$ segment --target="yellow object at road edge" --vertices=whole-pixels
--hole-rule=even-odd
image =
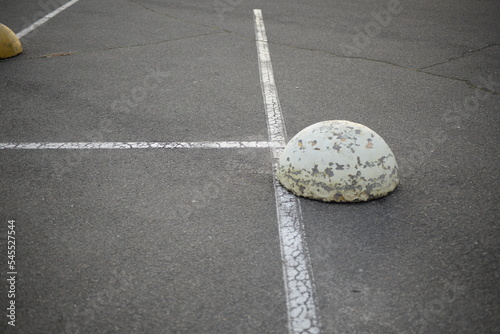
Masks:
[[[13,57],[19,54],[23,51],[21,44],[15,33],[6,26],[0,23],[0,59],[8,58]]]

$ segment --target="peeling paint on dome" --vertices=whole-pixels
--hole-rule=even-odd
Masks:
[[[396,188],[399,182],[398,175],[398,166],[393,153],[384,140],[372,130],[363,125],[347,121],[334,120],[317,123],[304,129],[294,136],[286,146],[279,159],[277,174],[278,179],[286,189],[299,196],[315,199],[327,202],[353,202],[366,201],[385,196]]]

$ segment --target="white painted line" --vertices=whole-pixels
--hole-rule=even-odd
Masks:
[[[221,141],[219,142],[45,142],[23,143],[0,143],[0,150],[5,150],[9,149],[16,150],[32,150],[55,149],[197,149],[252,148],[275,148],[280,146],[276,143],[272,143],[263,141]]]
[[[18,33],[16,34],[19,39],[23,37],[52,18],[58,14],[72,5],[79,1],[80,0],[71,0],[54,11],[46,15],[42,18],[32,24]]]
[[[261,87],[266,111],[269,137],[270,141],[280,143],[281,147],[285,145],[286,133],[277,91],[274,79],[273,69],[272,67],[265,29],[263,20],[261,10],[255,8],[254,12],[255,18],[255,30],[261,80]]]
[[[297,197],[290,193],[280,185],[279,181],[274,176],[274,184],[283,266],[285,284],[287,299],[289,333],[294,334],[304,333],[315,334],[320,333],[320,325],[315,298],[315,291],[309,255],[304,237],[304,228],[302,222],[300,203]],[[282,152],[286,138],[286,132],[276,88],[264,24],[261,10],[254,8],[254,21],[262,91],[267,118],[269,138],[271,142],[279,143],[278,147],[272,148],[273,160],[276,167],[278,155]]]

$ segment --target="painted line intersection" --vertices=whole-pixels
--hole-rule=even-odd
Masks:
[[[265,28],[261,10],[256,8],[253,12],[261,87],[267,119],[267,125],[269,141],[213,141],[191,142],[48,142],[0,143],[0,150],[31,150],[126,149],[223,149],[246,148],[263,148],[270,149],[274,167],[276,167],[278,157],[286,144],[286,132],[275,82]],[[296,334],[302,333],[319,334],[321,326],[318,314],[313,276],[307,245],[305,240],[299,199],[281,186],[275,176],[273,180],[276,205],[287,305],[289,334]],[[16,35],[21,38],[79,0],[72,0],[50,13]]]

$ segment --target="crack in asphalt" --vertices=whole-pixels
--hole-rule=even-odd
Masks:
[[[203,27],[221,31],[222,32],[231,33],[231,31],[219,27],[213,26],[211,26],[199,23],[193,22],[186,20],[158,11],[155,10],[142,3],[135,0],[130,0],[128,1],[134,3],[137,5],[148,11],[152,12],[165,17],[182,22],[188,24],[197,26],[201,26]]]
[[[131,48],[138,47],[150,46],[154,45],[158,45],[175,41],[178,41],[187,39],[214,35],[220,34],[223,32],[212,32],[210,33],[206,33],[186,36],[170,39],[154,42],[138,44],[134,44],[122,46],[113,47],[100,49],[88,50],[82,51],[78,53],[82,53],[95,52],[105,51],[109,51],[114,50]]]
[[[212,33],[207,33],[194,35],[186,36],[170,39],[163,40],[155,42],[136,44],[125,45],[99,49],[85,50],[76,52],[72,52],[72,55],[88,53],[95,52],[100,52],[111,51],[130,48],[150,46],[159,45],[166,43],[183,40],[200,37],[220,34],[223,32],[210,32]],[[34,57],[30,57],[27,59],[48,58],[45,56],[36,56]]]
[[[345,59],[351,59],[379,63],[395,67],[402,69],[425,74],[441,78],[460,82],[465,84],[474,89],[478,89],[488,94],[500,96],[500,94],[486,87],[482,87],[475,84],[469,80],[446,75],[429,72],[424,70],[449,62],[460,59],[472,53],[476,53],[491,47],[500,45],[499,43],[492,43],[477,49],[464,51],[460,56],[451,57],[444,61],[438,62],[434,64],[418,68],[409,67],[385,60],[356,56],[348,56],[335,53],[330,51],[319,49],[303,47],[268,40],[267,43],[269,44],[291,48],[304,51],[315,52],[321,53],[338,58]],[[139,44],[135,44],[102,49],[88,50],[77,52],[71,52],[72,55],[83,53],[109,51],[129,48],[149,46],[192,38],[207,36],[224,33],[231,34],[250,41],[255,42],[255,38],[242,35],[230,30],[225,29],[218,27],[190,21],[183,19],[155,10],[140,2],[135,0],[127,0],[137,5],[146,10],[170,19],[176,20],[191,25],[203,27],[219,31],[215,32],[194,35],[171,39],[156,42]],[[43,58],[50,58],[43,55],[25,58],[16,58],[0,59],[0,62],[9,61],[18,61]]]
[[[438,77],[461,82],[466,84],[472,88],[481,90],[489,94],[494,95],[500,95],[500,93],[498,93],[485,87],[478,86],[469,80],[430,72],[423,70],[429,67],[420,68],[416,68],[404,66],[399,64],[384,60],[377,59],[358,56],[348,56],[342,55],[332,52],[320,49],[316,49],[297,46],[284,43],[276,42],[272,41],[268,41],[268,45],[269,44],[291,48],[304,51],[323,53],[337,58],[346,59],[355,59],[365,61],[374,62],[396,67],[403,69]],[[492,46],[500,45],[500,44],[491,44],[486,47],[476,50],[471,51],[467,51],[468,53],[477,52]],[[441,63],[438,63],[431,66],[435,66]]]
[[[57,56],[70,56],[89,53],[98,52],[102,52],[111,51],[130,48],[150,46],[159,45],[166,43],[200,37],[215,35],[225,33],[223,32],[212,32],[210,33],[206,33],[175,38],[169,39],[153,42],[148,43],[134,44],[119,46],[98,49],[94,49],[77,51],[67,52],[63,52],[51,55],[45,55],[29,56],[25,58],[16,58],[16,57],[4,59],[0,59],[0,62],[21,61],[25,61],[37,59],[48,59],[53,58]]]
[[[460,59],[470,54],[482,51],[488,48],[495,46],[499,46],[500,44],[496,43],[493,43],[477,49],[464,51],[461,55],[457,56],[451,57],[444,61],[438,62],[434,64],[427,66],[419,68],[417,69],[422,70],[427,69],[456,60]]]
[[[461,82],[466,84],[473,89],[481,90],[482,91],[488,94],[499,96],[500,94],[500,93],[496,92],[493,90],[491,90],[486,87],[479,86],[475,84],[471,81],[467,79],[463,79],[445,75],[424,71],[417,69],[416,68],[416,72],[423,73],[434,76],[438,77],[452,80]]]
[[[500,45],[497,43],[493,43],[478,49],[465,51],[459,57],[451,57],[444,61],[433,64],[425,67],[417,68],[407,67],[399,64],[384,60],[357,56],[347,56],[324,50],[302,47],[289,44],[276,42],[268,40],[267,43],[269,44],[287,47],[305,51],[316,52],[322,53],[339,58],[346,59],[354,59],[385,64],[403,69],[421,73],[464,83],[474,89],[478,89],[493,95],[500,95],[500,94],[487,88],[478,86],[469,80],[450,76],[433,73],[423,70],[461,58],[471,53],[478,52],[491,47]],[[192,25],[205,27],[234,35],[248,40],[255,41],[255,39],[234,32],[230,30],[224,29],[216,26],[212,26],[186,20],[178,18],[150,8],[146,5],[135,0],[128,0],[133,3],[134,3],[143,8],[154,13]]]

